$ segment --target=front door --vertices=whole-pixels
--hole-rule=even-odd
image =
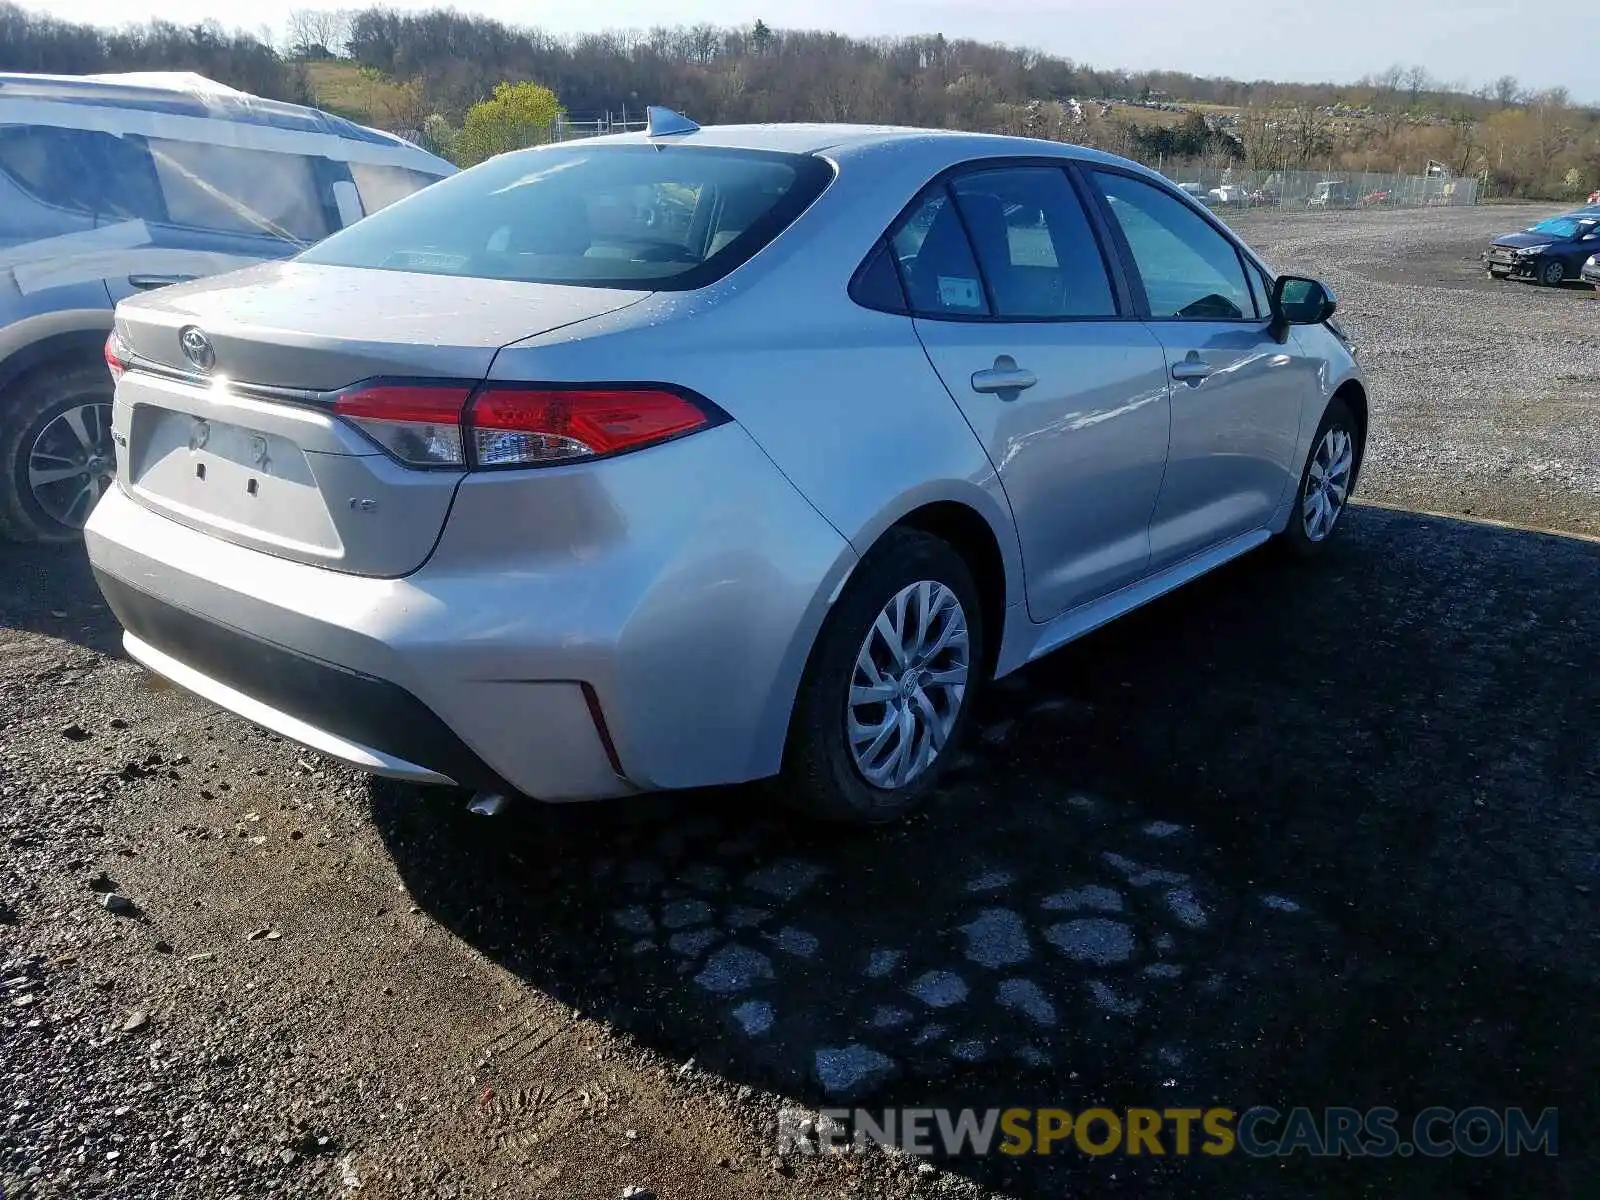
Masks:
[[[1245,262],[1234,243],[1192,206],[1163,188],[1121,172],[1098,169],[1090,173],[1120,234],[1148,305],[1149,327],[1162,344],[1171,381],[1171,438],[1164,480],[1151,523],[1151,571],[1157,571],[1237,536],[1267,527],[1299,478],[1295,455],[1308,389],[1315,386],[1316,363],[1304,357],[1293,337],[1282,344],[1271,335],[1261,287],[1251,288]]]
[[[1097,239],[1063,167],[995,165],[931,187],[893,239],[921,340],[934,367],[991,457],[1010,503],[1019,533],[1030,616],[1041,622],[1139,579],[1149,560],[1148,528],[1166,460],[1169,418],[1165,360],[1160,343],[1147,326],[1122,310]]]

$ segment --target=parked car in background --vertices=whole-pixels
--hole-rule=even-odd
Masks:
[[[77,537],[92,505],[112,479],[111,382],[101,354],[116,302],[141,292],[291,254],[454,171],[452,165],[396,137],[318,111],[246,95],[195,75],[148,74],[67,78],[0,73],[0,536],[47,542]]]
[[[1493,278],[1529,280],[1547,286],[1557,286],[1580,275],[1584,262],[1600,248],[1600,216],[1564,215],[1539,222],[1522,231],[1497,237],[1482,257],[1488,273]]]
[[[1321,181],[1315,184],[1307,206],[1314,208],[1339,207],[1347,206],[1354,203],[1354,196],[1349,184],[1343,181]]]
[[[1210,203],[1225,205],[1242,205],[1245,201],[1247,193],[1241,185],[1233,184],[1223,184],[1216,188],[1210,189],[1207,196]]]
[[[1203,184],[1197,181],[1189,181],[1175,185],[1186,194],[1204,203],[1209,198],[1207,190]]]
[[[1593,284],[1598,292],[1600,292],[1600,254],[1596,254],[1587,259],[1581,268],[1580,277],[1582,281]]]
[[[1361,207],[1386,207],[1393,203],[1392,193],[1387,190],[1378,189],[1365,194],[1361,199]]]
[[[1311,555],[1333,538],[1359,473],[1367,427],[1366,387],[1325,286],[1274,274],[1204,207],[1152,171],[1112,156],[1051,141],[857,126],[767,125],[704,129],[654,109],[650,131],[512,153],[460,173],[286,261],[124,302],[107,352],[119,376],[113,430],[131,449],[86,528],[87,553],[137,661],[232,711],[365,770],[554,802],[780,777],[780,799],[825,817],[882,822],[915,807],[954,758],[983,684],[1269,541]],[[671,194],[693,205],[687,226],[596,224]]]

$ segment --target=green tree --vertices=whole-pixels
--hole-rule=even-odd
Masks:
[[[752,34],[752,41],[758,55],[765,55],[770,45],[773,36],[771,30],[762,19],[758,19],[755,23]]]
[[[492,97],[473,105],[467,112],[460,130],[452,142],[458,164],[464,167],[474,165],[498,154],[550,141],[552,124],[564,111],[553,91],[534,82],[510,83],[503,82],[496,85]]]

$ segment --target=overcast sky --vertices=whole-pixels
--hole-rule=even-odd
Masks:
[[[1547,8],[1536,23],[1527,0],[1122,0],[814,0],[788,8],[745,0],[590,0],[461,0],[455,8],[562,32],[685,23],[749,24],[759,17],[776,27],[826,28],[852,34],[942,33],[1037,47],[1096,67],[1181,70],[1197,74],[1299,81],[1351,81],[1396,63],[1425,65],[1436,78],[1475,86],[1509,73],[1531,88],[1566,86],[1578,100],[1600,101],[1594,58],[1599,39],[1589,6]],[[54,0],[48,10],[63,18],[112,24],[158,15],[176,22],[196,21],[218,12],[254,30],[264,23],[279,29],[291,8],[346,6],[278,0],[227,8],[205,0]],[[398,9],[429,9],[448,5],[387,0]],[[1553,35],[1550,20],[1572,22],[1574,36]]]

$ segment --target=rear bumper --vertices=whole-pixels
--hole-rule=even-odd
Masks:
[[[375,774],[422,783],[456,784],[497,791],[505,784],[423,703],[397,685],[321,661],[188,612],[97,569],[97,582],[125,631],[124,644],[131,657],[180,686],[275,732]]]
[[[778,770],[795,690],[831,593],[856,560],[852,551],[737,426],[729,425],[663,447],[585,467],[485,474],[464,480],[431,559],[404,579],[362,577],[268,555],[171,521],[114,488],[98,505],[85,532],[89,557],[129,635],[129,653],[172,680],[265,727],[377,774],[515,790],[543,800],[578,800],[754,779]]]

